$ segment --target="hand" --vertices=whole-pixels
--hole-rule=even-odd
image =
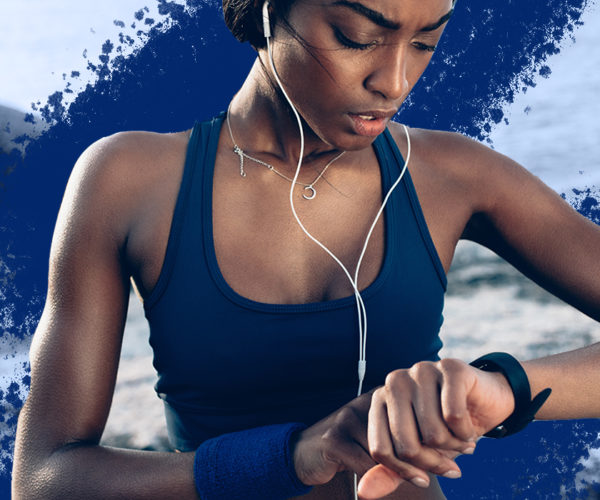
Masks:
[[[367,435],[367,426],[369,409],[373,390],[355,399],[332,414],[303,431],[299,434],[293,449],[293,459],[298,478],[306,485],[318,485],[327,483],[339,472],[347,470],[355,472],[361,475],[376,465],[375,461],[371,458],[368,452]]]
[[[390,493],[405,479],[422,488],[429,485],[428,472],[448,477],[460,477],[460,469],[452,459],[462,453],[473,453],[476,439],[506,419],[514,410],[514,400],[512,391],[504,377],[498,373],[483,372],[458,360],[446,359],[437,362],[421,362],[406,370],[397,370],[388,374],[385,385],[373,392],[368,419],[368,449],[371,456],[378,465],[369,470],[362,478],[359,485],[360,498],[375,499]]]
[[[371,473],[370,478],[376,483],[366,487],[373,495],[368,498],[379,498],[396,490],[402,480],[396,473],[376,463],[368,453],[367,430],[369,408],[374,390],[355,399],[332,414],[300,433],[293,444],[293,457],[296,473],[301,482],[307,485],[320,485],[331,481],[337,472],[350,471],[362,476],[368,471]]]

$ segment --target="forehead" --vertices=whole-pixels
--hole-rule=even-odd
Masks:
[[[328,10],[336,10],[345,11],[349,14],[353,13],[360,16],[362,12],[370,11],[379,15],[385,21],[402,26],[415,26],[419,25],[426,26],[433,24],[452,9],[453,0],[300,0],[295,3],[308,4],[314,7],[322,7]]]

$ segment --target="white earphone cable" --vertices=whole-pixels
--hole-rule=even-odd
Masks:
[[[367,315],[363,299],[358,288],[358,278],[360,267],[373,231],[385,207],[391,194],[400,182],[406,172],[411,153],[411,143],[408,128],[403,125],[407,141],[407,153],[401,173],[386,195],[367,234],[364,244],[357,263],[354,278],[340,260],[323,244],[308,231],[301,221],[296,211],[293,198],[294,190],[300,172],[304,150],[304,136],[302,124],[300,117],[290,98],[286,92],[275,68],[270,41],[271,34],[268,11],[268,0],[263,5],[263,28],[267,46],[269,62],[274,76],[280,89],[290,106],[296,118],[300,135],[300,151],[296,171],[289,192],[289,200],[292,213],[296,221],[306,236],[324,250],[340,267],[344,272],[353,288],[357,309],[358,318],[359,338],[358,385],[357,397],[361,395],[366,370]],[[358,500],[358,480],[356,472],[354,478],[354,499]]]
[[[357,307],[359,334],[358,388],[357,397],[362,393],[362,386],[366,371],[366,348],[367,318],[365,305],[358,287],[358,277],[361,264],[372,233],[384,209],[391,194],[404,176],[410,157],[411,149],[410,138],[407,127],[403,125],[407,139],[408,149],[403,168],[399,176],[386,195],[380,208],[367,234],[357,265],[354,278],[340,260],[323,244],[308,231],[300,219],[295,208],[293,196],[294,188],[300,172],[304,150],[304,134],[300,116],[284,88],[275,68],[270,41],[270,37],[266,37],[268,56],[271,69],[279,87],[295,115],[299,129],[300,137],[300,152],[296,171],[290,189],[289,196],[290,206],[295,220],[306,235],[329,255],[330,255],[345,273],[354,291]]]

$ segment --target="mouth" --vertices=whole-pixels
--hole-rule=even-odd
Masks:
[[[370,120],[384,118],[390,119],[396,114],[397,110],[395,109],[388,109],[386,110],[367,110],[355,112],[350,112],[351,115],[359,116],[363,119]]]
[[[375,110],[377,111],[363,111],[355,113],[351,112],[348,114],[352,120],[354,127],[354,131],[359,135],[373,137],[379,135],[384,131],[388,121],[395,114],[396,110],[384,111]]]

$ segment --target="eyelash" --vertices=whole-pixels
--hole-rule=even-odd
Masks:
[[[365,44],[353,41],[343,34],[339,29],[334,27],[334,32],[337,39],[341,44],[350,49],[355,50],[366,50],[373,47],[379,43],[375,41]],[[436,49],[436,45],[430,45],[424,44],[420,42],[414,42],[413,45],[416,49],[421,51],[433,53]]]
[[[432,53],[436,50],[437,46],[438,45],[430,45],[424,44],[420,42],[415,42],[414,41],[413,46],[419,50]]]
[[[365,44],[359,43],[352,40],[345,36],[338,28],[334,27],[334,33],[337,39],[341,44],[350,49],[355,50],[366,50],[373,47],[378,43],[375,41]]]

